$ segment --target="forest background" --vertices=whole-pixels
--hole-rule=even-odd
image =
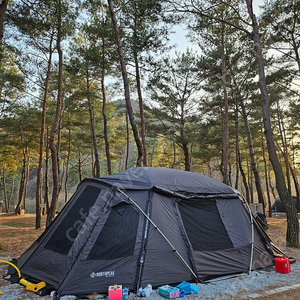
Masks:
[[[189,1],[125,0],[2,0],[0,7],[1,62],[0,67],[0,188],[3,211],[37,212],[36,228],[40,227],[40,213],[47,213],[47,225],[51,222],[56,212],[60,210],[83,178],[105,176],[134,166],[164,167],[196,172],[218,179],[242,192],[249,203],[261,203],[265,212],[282,191],[299,198],[299,133],[300,1],[294,0],[230,0],[226,1],[200,0]],[[255,34],[259,27],[259,41],[255,40]],[[266,111],[269,115],[271,131],[268,127]],[[273,163],[274,154],[280,166]],[[289,211],[289,200],[283,202]],[[280,177],[284,183],[279,187]]]

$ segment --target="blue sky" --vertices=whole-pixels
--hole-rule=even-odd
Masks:
[[[186,37],[186,33],[185,29],[179,26],[177,26],[173,29],[176,31],[171,39],[171,43],[174,44],[176,44],[174,51],[183,52],[185,51],[187,47],[189,47],[193,49],[198,48],[193,45],[189,43],[187,38]],[[261,0],[253,0],[253,7],[256,15],[258,15],[260,11],[259,6],[263,5],[265,1]],[[245,7],[246,9],[246,4]]]

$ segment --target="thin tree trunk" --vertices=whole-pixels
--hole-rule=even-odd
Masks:
[[[52,58],[52,47],[54,32],[52,32],[49,48],[49,57],[47,70],[45,82],[45,87],[43,99],[42,114],[41,126],[40,133],[40,141],[39,156],[39,160],[37,172],[36,198],[36,215],[35,228],[37,229],[41,227],[41,218],[42,210],[41,206],[42,200],[42,192],[43,172],[44,150],[45,145],[44,138],[45,134],[46,118],[46,112],[48,92],[49,87],[51,70]]]
[[[265,180],[267,195],[268,205],[269,211],[268,215],[271,219],[272,215],[272,208],[271,210],[272,205],[271,200],[269,188],[269,182],[268,173],[267,162],[265,150],[265,146],[263,138],[262,139],[262,150],[264,166],[265,174]]]
[[[26,169],[25,177],[24,194],[23,207],[25,213],[26,211],[26,202],[28,186],[29,176],[29,167],[30,155],[28,154]],[[29,154],[29,151],[28,152]]]
[[[294,183],[296,193],[297,201],[296,205],[298,213],[299,212],[300,212],[299,202],[300,198],[300,192],[299,183],[296,172],[295,171],[293,167],[291,165],[290,168],[292,176]]]
[[[173,138],[172,139],[172,145],[173,153],[173,157],[171,165],[171,169],[173,169],[175,167],[176,161],[176,144]]]
[[[182,146],[183,151],[184,155],[185,167],[185,171],[191,171],[190,162],[190,158],[188,145],[187,143],[183,143]]]
[[[293,177],[296,191],[297,198],[297,202],[296,207],[297,207],[297,211],[300,212],[300,190],[298,178],[296,174],[295,157],[295,147],[293,143],[293,165],[291,167],[293,171],[292,172]]]
[[[27,150],[28,152],[27,146],[23,151],[23,164],[21,174],[21,178],[20,182],[19,193],[18,202],[15,208],[15,213],[16,215],[20,215],[21,214],[21,210],[22,204],[24,200],[24,192],[26,180],[26,173],[28,161],[28,157]]]
[[[143,100],[141,88],[140,72],[138,60],[137,55],[138,54],[134,53],[135,66],[136,76],[137,89],[139,102],[140,117],[141,127],[141,136],[143,148],[143,166],[146,167],[147,165],[147,156],[146,137],[146,131],[145,120],[143,104]]]
[[[258,25],[256,18],[253,12],[252,0],[246,0],[249,15],[252,21],[254,48],[257,58],[258,65],[259,85],[262,97],[264,130],[268,148],[269,158],[273,167],[276,180],[276,189],[285,208],[287,217],[287,229],[286,238],[287,246],[294,247],[299,247],[299,222],[296,208],[286,186],[284,174],[277,155],[271,124],[270,115],[270,105],[269,96],[267,91],[264,67],[264,62],[260,44]]]
[[[243,169],[241,158],[240,151],[238,148],[239,153],[238,158],[239,156],[239,162],[238,160],[239,165],[239,169],[241,173],[242,177],[242,179],[245,189],[245,193],[247,202],[250,203],[250,197],[249,184],[248,186],[246,175]]]
[[[128,163],[129,157],[130,145],[129,132],[129,128],[128,115],[126,111],[126,119],[125,117],[126,121],[126,150],[125,161],[125,165],[124,163],[125,171],[128,167]]]
[[[265,212],[265,199],[262,188],[260,176],[258,171],[254,153],[252,137],[247,115],[245,107],[243,100],[241,102],[242,114],[244,121],[247,136],[249,153],[250,157],[250,161],[251,169],[253,173],[257,192],[258,200],[263,206],[263,212]]]
[[[83,179],[82,170],[82,163],[81,152],[79,149],[78,154],[78,169],[79,181],[80,183]]]
[[[2,174],[3,190],[4,200],[6,212],[9,213],[9,203],[7,195],[6,182],[6,175],[4,170],[2,170]]]
[[[143,153],[143,149],[142,144],[140,140],[138,131],[134,117],[134,115],[130,99],[129,81],[128,80],[126,67],[124,59],[123,51],[119,34],[117,23],[115,16],[114,8],[113,7],[112,0],[107,0],[108,2],[109,8],[114,29],[115,33],[116,42],[120,61],[122,77],[123,79],[124,88],[124,92],[126,104],[126,106],[129,118],[132,129],[135,142],[137,147],[138,155],[137,161],[136,164],[137,168],[142,166]]]
[[[69,124],[68,131],[68,150],[66,160],[66,172],[64,185],[65,197],[64,201],[67,202],[68,198],[68,185],[69,171],[69,167],[71,152],[71,128]]]
[[[45,167],[44,190],[44,207],[42,213],[43,215],[48,214],[50,208],[49,191],[49,170],[50,152],[48,140],[48,126],[47,128],[47,132],[46,137],[47,135],[47,141],[45,151]]]
[[[94,114],[94,110],[91,98],[90,87],[89,75],[89,71],[87,68],[86,73],[86,83],[88,104],[90,121],[91,130],[92,140],[93,149],[95,160],[93,166],[93,177],[99,178],[100,176],[100,169],[99,156],[97,144],[96,134],[95,129]]]
[[[277,106],[278,126],[279,130],[282,146],[282,152],[285,163],[286,177],[287,187],[290,195],[292,196],[291,188],[290,171],[290,161],[289,163],[287,144],[286,138],[285,129],[283,121],[282,112],[280,108],[278,103],[277,102]]]
[[[228,149],[229,131],[229,127],[228,123],[229,119],[228,106],[227,85],[226,72],[226,59],[225,54],[224,35],[225,25],[226,24],[222,23],[222,42],[221,49],[222,71],[222,84],[223,88],[224,104],[223,133],[222,132],[223,158],[222,160],[223,164],[222,172],[223,176],[223,183],[227,184],[229,183],[228,172],[229,158]]]
[[[235,185],[235,189],[239,190],[238,189],[239,183],[239,164],[240,158],[239,141],[239,127],[238,112],[237,103],[234,105],[236,106],[235,115],[235,145],[236,151],[235,155],[236,159],[236,168]]]
[[[55,217],[59,194],[60,187],[59,168],[59,147],[60,125],[61,120],[62,116],[62,87],[63,65],[63,55],[61,47],[61,42],[62,34],[61,29],[62,23],[61,16],[62,18],[61,5],[61,0],[59,0],[58,11],[58,23],[57,44],[57,48],[59,61],[58,84],[58,91],[56,109],[56,114],[50,137],[50,144],[52,164],[53,186],[52,197],[49,211],[47,215],[46,226],[49,226],[52,221]],[[57,137],[57,142],[55,141]]]
[[[108,136],[108,128],[106,112],[106,106],[107,98],[106,100],[105,81],[105,57],[104,53],[105,53],[104,45],[105,45],[103,40],[102,45],[103,45],[102,50],[103,55],[102,58],[102,68],[101,79],[102,99],[102,106],[103,126],[104,137],[105,147],[106,159],[107,171],[107,175],[108,175],[112,174],[111,163],[110,148]]]
[[[2,41],[4,33],[4,23],[5,15],[8,3],[9,0],[2,0],[0,4],[0,43],[2,43]]]

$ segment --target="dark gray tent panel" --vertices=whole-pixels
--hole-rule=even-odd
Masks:
[[[17,264],[23,276],[35,281],[45,281],[50,289],[57,290],[59,295],[101,293],[106,293],[109,285],[122,284],[134,291],[150,282],[155,288],[161,285],[179,283],[183,281],[197,281],[212,277],[245,272],[273,265],[272,245],[245,207],[245,203],[238,193],[228,186],[216,180],[195,173],[161,168],[132,168],[120,173],[96,179],[85,179],[79,185],[77,190],[57,217],[33,245],[18,259]]]

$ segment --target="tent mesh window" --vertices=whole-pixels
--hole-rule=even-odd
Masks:
[[[133,255],[136,242],[137,233],[139,220],[139,215],[137,211],[132,208],[132,206],[126,203],[120,203],[113,207],[96,241],[87,258],[87,260],[108,260],[121,258],[128,257]]]
[[[179,202],[179,208],[186,232],[194,251],[212,251],[232,248],[234,247],[230,239],[223,223],[216,205],[216,201],[214,200],[193,199],[187,201],[183,200]]]
[[[85,188],[73,205],[70,210],[65,216],[45,246],[46,249],[65,255],[67,255],[75,240],[84,222],[88,215],[90,209],[94,204],[101,190],[100,188],[93,186],[88,185]]]

